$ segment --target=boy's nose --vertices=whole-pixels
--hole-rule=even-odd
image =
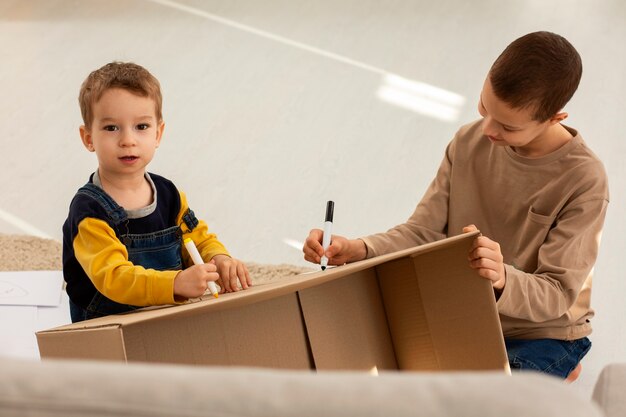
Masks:
[[[499,133],[499,131],[496,124],[492,118],[488,116],[485,116],[483,122],[483,134],[486,136],[498,137]]]
[[[126,130],[122,130],[120,137],[120,146],[133,146],[136,142],[135,143],[135,138],[133,132]]]

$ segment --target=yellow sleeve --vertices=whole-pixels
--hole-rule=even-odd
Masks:
[[[129,261],[126,247],[120,242],[112,228],[104,221],[92,218],[86,218],[78,224],[78,232],[73,243],[76,258],[98,291],[110,299],[119,303],[140,306],[175,304],[173,289],[174,280],[179,271],[158,271],[135,265]]]
[[[224,245],[218,240],[216,234],[208,232],[208,226],[203,220],[199,220],[198,224],[191,232],[182,219],[189,208],[185,194],[179,190],[181,205],[181,210],[177,217],[177,224],[180,224],[183,232],[183,240],[187,238],[191,238],[197,247],[204,261],[209,262],[215,256],[220,254],[230,256]],[[186,250],[183,250],[183,261],[186,266],[192,266],[193,262]]]

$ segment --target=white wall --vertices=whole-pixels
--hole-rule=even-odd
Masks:
[[[623,295],[626,290],[620,259],[625,249],[624,190],[626,143],[619,137],[625,129],[626,4],[621,1],[529,0],[523,2],[479,1],[344,0],[322,1],[195,0],[178,1],[5,1],[0,1],[0,125],[4,131],[0,140],[0,232],[44,234],[58,239],[71,196],[95,168],[95,158],[82,147],[78,134],[80,115],[76,99],[81,82],[90,71],[112,60],[134,61],[147,67],[161,80],[164,96],[165,138],[150,169],[174,180],[187,194],[192,207],[224,241],[235,256],[247,261],[305,264],[299,251],[285,243],[285,239],[303,241],[310,228],[322,225],[326,200],[335,199],[335,232],[353,237],[387,229],[408,217],[435,173],[444,149],[458,127],[478,117],[475,106],[487,69],[505,46],[516,37],[534,30],[551,30],[566,36],[578,49],[584,60],[584,77],[578,93],[568,107],[568,124],[579,129],[588,143],[605,162],[610,179],[611,201],[595,276],[593,302],[597,311],[592,353],[585,361],[579,388],[587,393],[604,363],[626,359]],[[451,91],[465,98],[454,120],[442,120],[390,104],[377,97],[386,73]]]

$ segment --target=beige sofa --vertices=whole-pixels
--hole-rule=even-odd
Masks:
[[[626,416],[626,363],[609,364],[604,368],[599,376],[594,388],[593,396],[593,400],[602,410],[606,417],[615,417]]]
[[[255,368],[234,368],[107,362],[56,361],[48,360],[41,362],[0,359],[0,415],[5,417],[28,416],[56,417],[89,416],[143,417],[148,416],[255,416],[296,416],[300,417],[335,416],[423,416],[448,417],[471,416],[481,417],[498,416],[514,417],[518,416],[611,417],[626,415],[626,403],[622,394],[626,385],[626,365],[609,366],[601,375],[594,394],[597,404],[589,399],[580,397],[572,387],[548,376],[528,373],[511,376],[493,372],[451,373],[384,373],[377,376],[352,372],[329,372],[283,371]]]

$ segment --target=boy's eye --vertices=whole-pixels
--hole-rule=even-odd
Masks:
[[[103,130],[108,131],[116,131],[120,129],[117,126],[113,125],[107,125],[103,127]]]
[[[137,125],[137,129],[140,130],[146,130],[151,126],[148,124],[144,124],[146,123]]]

